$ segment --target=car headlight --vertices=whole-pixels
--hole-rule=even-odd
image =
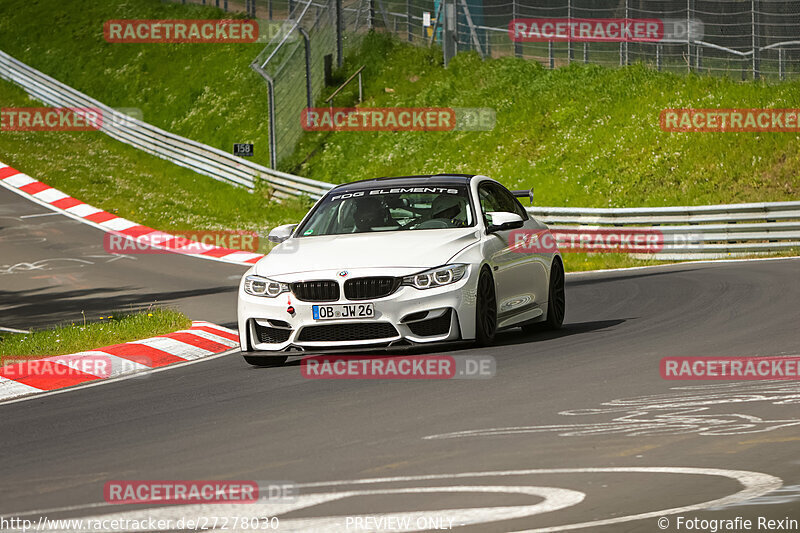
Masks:
[[[244,291],[248,294],[256,296],[261,296],[273,298],[285,292],[289,292],[289,286],[285,283],[281,283],[267,278],[255,275],[250,275],[245,277],[244,287]]]
[[[412,286],[418,289],[426,289],[438,287],[454,283],[462,279],[465,275],[467,271],[467,265],[461,264],[455,264],[436,268],[413,275],[404,277],[402,284]]]

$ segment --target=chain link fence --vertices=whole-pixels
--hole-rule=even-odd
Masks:
[[[800,0],[389,0],[178,0],[187,3],[213,5],[230,12],[239,12],[260,20],[282,20],[280,31],[272,31],[267,45],[250,66],[269,83],[270,147],[272,168],[293,151],[302,133],[300,118],[304,108],[313,106],[323,89],[328,75],[341,64],[344,53],[358,42],[358,36],[372,29],[393,34],[401,39],[420,46],[441,45],[445,66],[456,53],[473,50],[485,58],[511,55],[537,61],[550,69],[577,62],[616,66],[639,62],[659,70],[718,74],[744,79],[782,80],[800,74]],[[542,22],[546,19],[566,21],[569,25],[592,19],[636,21],[643,19],[660,21],[664,32],[653,42],[617,39],[606,42],[588,39],[540,39],[536,42],[522,42],[514,37],[514,21]]]
[[[388,7],[388,23],[384,26],[399,37],[418,44],[436,42],[448,48],[448,38],[452,38],[452,53],[473,49],[484,57],[517,56],[537,60],[547,67],[556,68],[575,61],[613,66],[641,62],[660,70],[722,74],[744,79],[761,78],[783,79],[800,74],[800,0],[549,0],[539,1],[473,0],[417,0],[403,1],[385,0]],[[656,19],[664,23],[664,35],[656,42],[592,42],[576,39],[572,41],[514,42],[508,29],[514,19],[560,19],[576,22],[587,19]],[[452,35],[445,36],[448,12],[452,20]]]

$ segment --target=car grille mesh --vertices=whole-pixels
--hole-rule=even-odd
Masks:
[[[326,302],[337,301],[340,296],[339,284],[333,280],[319,280],[317,281],[310,281],[296,282],[291,284],[291,289],[293,293],[299,300],[311,302]]]
[[[287,342],[291,334],[292,329],[272,328],[274,327],[265,326],[255,323],[255,331],[259,342],[275,344]]]
[[[397,330],[392,324],[379,322],[332,324],[307,326],[301,330],[298,337],[298,341],[313,342],[325,342],[348,341],[369,340],[391,338],[398,336]]]
[[[443,335],[449,333],[451,321],[451,311],[449,310],[441,316],[436,318],[409,323],[408,326],[413,334],[421,337]]]
[[[365,277],[363,278],[355,278],[347,280],[344,285],[345,297],[349,300],[363,300],[381,298],[389,295],[396,291],[400,284],[401,279],[393,277]]]

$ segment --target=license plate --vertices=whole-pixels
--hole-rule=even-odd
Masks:
[[[351,319],[356,318],[374,318],[374,307],[372,303],[366,303],[364,304],[347,304],[325,305],[312,305],[313,320]]]

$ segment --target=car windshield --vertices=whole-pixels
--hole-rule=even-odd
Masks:
[[[466,188],[449,185],[442,186],[406,187],[381,187],[337,193],[333,191],[321,202],[297,232],[297,236],[311,236],[409,230],[460,228],[474,225],[474,218]]]

